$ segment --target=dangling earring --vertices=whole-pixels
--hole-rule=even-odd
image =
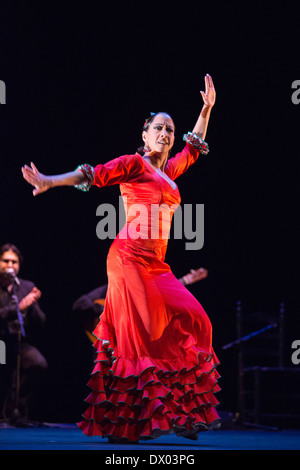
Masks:
[[[143,149],[145,153],[148,152],[150,152],[151,148],[150,150],[150,146],[149,148],[145,143],[144,148],[145,149]]]

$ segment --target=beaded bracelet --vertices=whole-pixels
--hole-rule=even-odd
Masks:
[[[204,141],[198,136],[194,133],[190,132],[186,133],[188,134],[184,134],[183,139],[185,141],[196,148],[200,150],[200,153],[205,155],[208,154],[209,150],[208,144]]]
[[[75,188],[82,191],[87,192],[91,187],[93,185],[95,172],[94,173],[94,169],[91,165],[87,164],[83,164],[76,167],[75,171],[82,171],[86,178],[86,181],[79,185],[74,185]]]

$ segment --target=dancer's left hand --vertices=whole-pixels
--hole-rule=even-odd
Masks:
[[[206,74],[205,79],[205,92],[201,91],[200,92],[202,96],[203,100],[205,106],[210,107],[210,108],[214,106],[216,99],[216,93],[212,78],[209,74]]]

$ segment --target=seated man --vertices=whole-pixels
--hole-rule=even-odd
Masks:
[[[18,278],[22,256],[18,248],[11,244],[5,244],[0,249],[0,339],[6,344],[7,355],[6,366],[1,366],[0,395],[0,414],[2,418],[10,420],[11,424],[25,423],[28,419],[29,407],[29,398],[39,383],[42,375],[48,367],[46,360],[39,350],[31,344],[35,332],[39,331],[44,324],[46,318],[38,303],[41,293],[39,289],[30,281]]]

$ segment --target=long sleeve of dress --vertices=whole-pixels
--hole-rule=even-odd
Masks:
[[[134,182],[144,170],[144,164],[142,160],[138,154],[133,155],[127,155],[121,156],[110,161],[104,164],[97,165],[94,169],[95,173],[94,180],[93,184],[100,187],[123,183],[126,182]]]
[[[200,153],[199,149],[196,148],[192,145],[186,144],[182,151],[176,154],[175,157],[169,159],[167,165],[165,169],[166,174],[173,180],[174,180],[184,173],[194,163],[195,163],[198,158]]]

